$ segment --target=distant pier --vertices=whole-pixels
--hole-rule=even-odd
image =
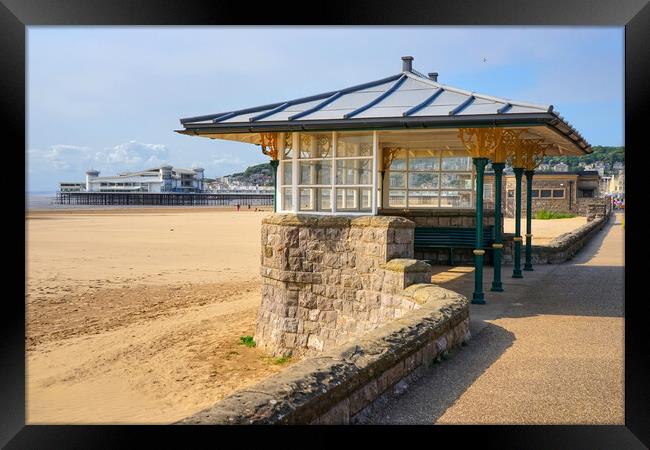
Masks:
[[[273,205],[273,193],[177,193],[173,192],[157,193],[131,193],[109,192],[57,192],[54,203],[64,205],[140,205],[163,206],[225,206],[238,204],[242,205],[263,206]]]

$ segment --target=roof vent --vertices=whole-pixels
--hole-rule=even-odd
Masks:
[[[402,59],[402,71],[405,72],[411,72],[412,70],[412,62],[414,58],[411,56],[404,56],[400,59]]]
[[[438,73],[436,72],[430,72],[432,73],[428,73],[428,77],[433,81],[437,82],[438,80]]]

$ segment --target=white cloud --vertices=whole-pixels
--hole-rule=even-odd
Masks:
[[[131,141],[98,151],[94,151],[91,147],[62,144],[53,145],[48,150],[32,149],[28,150],[28,166],[37,167],[42,169],[60,171],[84,171],[91,168],[106,171],[123,170],[127,169],[138,170],[147,166],[164,164],[168,162],[169,150],[164,144],[148,144],[135,141]]]
[[[109,175],[123,171],[140,170],[169,163],[169,149],[164,144],[150,144],[137,142],[133,140],[100,150],[96,150],[90,147],[65,144],[52,145],[47,149],[29,149],[27,154],[28,180],[30,186],[43,187],[45,180],[51,189],[60,181],[66,181],[83,180],[85,170],[93,169],[98,170],[103,174]]]
[[[164,144],[146,144],[131,140],[131,141],[111,147],[95,153],[95,160],[103,166],[114,167],[120,167],[129,166],[127,167],[158,165],[168,162],[169,154],[169,150]]]
[[[37,168],[48,170],[65,171],[76,168],[80,165],[85,165],[90,164],[93,158],[92,149],[88,147],[61,144],[51,146],[48,150],[32,149],[28,150],[28,165],[30,168]]]
[[[185,151],[181,154],[164,144],[146,143],[132,140],[99,150],[92,147],[66,144],[57,144],[45,149],[35,148],[29,149],[27,153],[27,169],[29,190],[55,190],[60,181],[83,181],[85,171],[92,169],[99,170],[102,175],[113,175],[121,172],[142,170],[166,164],[189,168],[203,167],[208,177],[219,176],[240,171],[249,165],[258,163],[257,158],[243,158],[239,156],[229,157],[223,153],[217,154],[209,152],[204,160],[200,155],[189,156]]]

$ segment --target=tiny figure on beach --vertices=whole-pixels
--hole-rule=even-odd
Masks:
[[[237,211],[241,210],[240,209],[240,204],[237,204],[236,207]]]

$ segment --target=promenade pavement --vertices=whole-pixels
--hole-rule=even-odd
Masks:
[[[533,272],[524,271],[524,279],[512,279],[512,266],[503,266],[502,276],[505,292],[489,292],[493,270],[486,268],[484,281],[487,305],[471,305],[471,343],[451,354],[451,358],[432,368],[400,397],[388,403],[371,418],[370,423],[386,424],[624,424],[624,231],[620,224],[623,215],[619,213],[570,261],[556,265],[536,265]],[[473,269],[468,267],[438,268],[432,281],[470,297],[473,290]]]

